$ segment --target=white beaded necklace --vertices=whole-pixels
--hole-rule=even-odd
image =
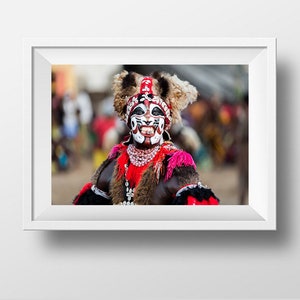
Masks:
[[[144,150],[136,148],[134,145],[130,144],[127,149],[127,152],[129,156],[130,162],[131,163],[135,166],[139,167],[144,166],[152,160],[160,149],[160,145],[158,145],[152,148]],[[127,199],[120,203],[120,205],[134,205],[134,196],[135,188],[130,186],[129,182],[127,178],[128,165],[126,163],[125,166],[125,198]]]
[[[129,156],[130,162],[135,166],[139,167],[144,166],[152,160],[160,149],[160,145],[158,145],[152,148],[144,150],[136,148],[133,144],[130,144],[127,149],[127,152]]]
[[[126,200],[125,200],[119,204],[124,205],[134,205],[134,200],[133,200],[135,189],[134,187],[130,187],[129,180],[128,182],[127,176],[128,166],[129,165],[125,164],[125,194]]]

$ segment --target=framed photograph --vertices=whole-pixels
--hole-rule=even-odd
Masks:
[[[77,39],[29,38],[24,40],[23,75],[24,80],[23,123],[23,206],[23,230],[276,230],[276,38],[158,38],[136,39]],[[179,74],[186,80],[197,86],[201,97],[190,110],[185,112],[189,128],[196,133],[199,146],[196,156],[200,174],[221,200],[219,205],[72,205],[72,198],[89,179],[105,152],[96,148],[95,132],[82,133],[71,139],[61,138],[61,117],[59,108],[63,99],[69,99],[83,91],[88,95],[91,111],[86,115],[87,122],[81,121],[80,130],[89,130],[92,120],[105,111],[112,112],[108,102],[113,75],[125,69],[147,73],[156,70]],[[246,156],[240,157],[236,133],[241,129],[240,119],[246,119]],[[203,121],[211,112],[220,125],[210,127]],[[242,176],[239,160],[248,164]],[[246,190],[241,201],[240,191],[245,184]],[[243,110],[242,103],[247,103],[247,112]],[[186,147],[189,142],[183,142],[182,147]],[[218,133],[222,142],[217,143]],[[213,129],[204,133],[208,127]]]

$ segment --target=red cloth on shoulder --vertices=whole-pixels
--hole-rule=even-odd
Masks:
[[[89,182],[85,184],[80,191],[73,202],[73,204],[77,205],[76,204],[78,201],[81,195],[82,195],[91,188],[93,184],[90,182]]]
[[[219,205],[219,201],[215,198],[211,196],[208,200],[204,199],[201,201],[197,200],[196,198],[192,196],[188,196],[187,199],[187,205]]]

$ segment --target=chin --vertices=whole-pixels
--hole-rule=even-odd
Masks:
[[[155,143],[151,141],[149,137],[145,137],[144,141],[143,142],[137,141],[135,139],[135,143],[138,148],[151,148],[156,146],[160,144],[160,141],[156,142]]]

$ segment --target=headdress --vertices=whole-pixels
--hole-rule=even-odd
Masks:
[[[155,72],[150,76],[144,77],[143,75],[133,72],[124,71],[114,77],[113,85],[114,99],[114,108],[121,120],[123,120],[128,124],[130,114],[138,103],[145,100],[151,101],[160,106],[164,112],[166,117],[165,122],[165,129],[168,130],[171,126],[171,122],[180,122],[181,120],[180,112],[189,104],[193,102],[197,99],[198,93],[195,87],[190,84],[189,82],[180,80],[177,76],[166,73]]]

